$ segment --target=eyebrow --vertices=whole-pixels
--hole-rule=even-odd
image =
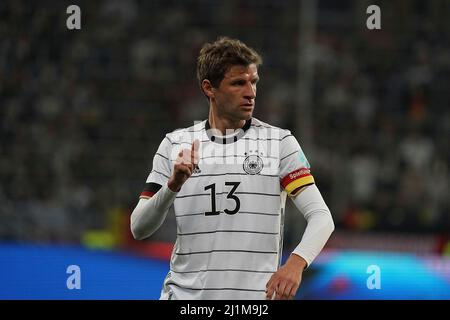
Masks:
[[[229,78],[230,82],[241,81],[246,81],[248,80],[243,78],[245,77],[241,76],[237,76],[235,77],[231,77]],[[257,76],[249,81],[253,82],[256,82],[260,80],[259,76]]]

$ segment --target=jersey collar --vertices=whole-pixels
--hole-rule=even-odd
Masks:
[[[245,135],[246,131],[250,128],[252,120],[252,118],[248,119],[245,124],[242,128],[235,130],[235,133],[225,136],[215,135],[210,125],[209,120],[206,120],[205,126],[205,130],[208,137],[211,141],[220,144],[224,144],[233,143],[237,141]]]

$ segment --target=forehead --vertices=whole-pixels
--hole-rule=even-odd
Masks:
[[[230,79],[239,77],[252,78],[257,78],[258,76],[257,67],[255,64],[251,64],[247,66],[239,65],[234,65],[228,69],[224,76],[224,78],[228,78]]]

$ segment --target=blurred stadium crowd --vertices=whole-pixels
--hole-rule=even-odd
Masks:
[[[142,189],[151,166],[152,157],[165,133],[207,118],[207,105],[198,88],[195,76],[196,57],[202,44],[223,35],[239,38],[259,51],[264,58],[255,116],[266,122],[290,129],[302,144],[296,121],[303,114],[297,103],[297,84],[302,75],[298,67],[300,2],[295,0],[211,1],[131,1],[113,0],[76,2],[82,10],[82,30],[70,32],[66,27],[68,1],[8,1],[0,1],[0,240],[79,242],[87,230],[108,228],[118,214],[126,221]],[[314,176],[335,218],[337,230],[411,232],[448,234],[450,230],[449,172],[450,102],[450,30],[448,1],[379,1],[382,11],[382,30],[370,31],[365,28],[365,1],[318,1],[316,35],[309,47],[312,53],[313,75],[311,98],[311,145],[302,146],[312,166]]]

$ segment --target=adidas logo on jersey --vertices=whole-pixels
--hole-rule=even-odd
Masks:
[[[197,174],[201,173],[201,170],[198,165],[196,165],[192,173],[193,174]]]

